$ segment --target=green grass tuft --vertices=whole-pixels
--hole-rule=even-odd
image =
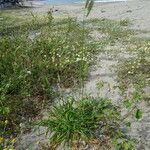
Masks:
[[[40,122],[39,125],[47,127],[49,132],[52,132],[52,137],[50,137],[50,142],[52,147],[56,147],[62,145],[60,144],[68,145],[72,147],[74,142],[77,141],[85,141],[90,143],[91,142],[95,140],[99,141],[100,142],[105,141],[108,137],[112,138],[117,135],[117,133],[119,130],[119,125],[118,123],[120,119],[120,115],[115,106],[113,106],[110,100],[106,99],[99,98],[95,99],[95,98],[90,97],[88,98],[84,98],[78,101],[77,101],[73,98],[69,98],[64,102],[60,103],[62,104],[57,104],[52,107],[49,114],[49,118]]]

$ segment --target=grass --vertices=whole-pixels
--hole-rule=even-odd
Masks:
[[[49,149],[56,149],[62,144],[72,149],[79,149],[85,145],[81,142],[84,142],[90,145],[95,145],[100,148],[104,147],[109,149],[113,146],[112,142],[116,142],[116,146],[114,143],[115,149],[125,148],[124,147],[125,142],[127,147],[128,145],[132,150],[134,149],[133,145],[123,138],[125,137],[124,133],[121,130],[119,122],[121,121],[121,117],[119,112],[116,107],[112,105],[111,101],[107,99],[87,97],[77,101],[73,98],[69,98],[61,103],[54,105],[50,110],[48,119],[43,120],[38,124],[41,126],[47,127],[47,132],[51,132],[52,136],[50,138],[50,144]],[[119,142],[119,139],[123,139],[122,143]]]
[[[149,73],[150,72],[149,65],[150,58],[149,39],[139,38],[135,37],[135,35],[139,34],[143,31],[138,31],[130,29],[129,28],[130,22],[128,19],[117,21],[107,19],[103,18],[105,19],[92,19],[87,21],[86,24],[90,29],[91,26],[91,31],[95,31],[100,34],[104,36],[97,41],[97,45],[98,43],[100,50],[101,48],[104,52],[108,52],[112,57],[114,55],[116,58],[119,53],[128,53],[128,54],[133,57],[126,59],[119,59],[119,64],[116,69],[118,73],[118,80],[120,84],[119,89],[125,94],[129,88],[133,87],[138,94],[143,95],[144,93],[144,88],[149,85],[149,80],[148,80],[150,76]]]
[[[30,11],[30,9],[12,9],[10,10],[0,11],[0,35],[9,35],[24,34],[24,32],[27,32],[31,30],[35,30],[45,26],[49,24],[50,16],[51,17],[52,17],[50,13],[47,17],[47,15],[45,15],[37,13],[37,14]],[[49,19],[47,19],[48,17]]]
[[[42,108],[44,102],[52,102],[55,96],[55,92],[53,91],[53,87],[57,85],[60,87],[73,87],[77,85],[81,80],[85,80],[88,74],[88,70],[93,52],[94,52],[94,46],[90,40],[89,32],[81,27],[81,26],[76,20],[71,18],[53,21],[49,14],[45,21],[48,24],[41,27],[38,26],[40,24],[38,18],[34,19],[34,24],[28,25],[20,24],[18,29],[14,23],[13,28],[13,34],[9,35],[5,34],[1,36],[0,41],[0,48],[1,58],[0,70],[1,74],[0,78],[1,82],[0,84],[1,104],[0,108],[1,116],[1,121],[5,123],[6,119],[9,123],[5,126],[2,122],[1,126],[1,135],[4,136],[16,133],[19,131],[19,124],[24,121],[30,118],[34,118]],[[39,33],[39,34],[31,39],[30,34]],[[6,24],[3,26],[3,30],[8,28],[10,24]],[[38,28],[32,28],[36,23]],[[10,25],[14,19],[12,19]],[[26,26],[25,31],[24,29],[25,25]]]
[[[87,21],[87,25],[92,27],[92,31],[94,29],[96,29],[96,31],[102,34],[107,35],[101,40],[105,41],[103,40],[107,41],[107,45],[110,44],[115,44],[117,42],[123,43],[128,42],[128,39],[135,34],[135,31],[131,30],[128,28],[127,28],[129,24],[129,21],[127,20],[113,21],[113,20],[102,18],[104,19],[92,19]]]
[[[127,60],[121,62],[119,66],[118,67],[118,73],[119,81],[123,91],[125,92],[129,87],[134,87],[136,91],[139,91],[140,93],[144,93],[143,91],[145,87],[149,85],[150,84],[148,80],[148,79],[150,76],[149,72],[150,72],[150,51],[150,41],[148,40],[143,40],[143,39],[139,41],[138,39],[131,44],[133,45],[130,45],[128,50],[130,53],[134,53],[133,57]]]

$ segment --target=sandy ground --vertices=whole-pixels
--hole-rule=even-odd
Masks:
[[[125,2],[105,3],[95,3],[94,7],[91,13],[88,18],[105,18],[121,20],[122,19],[128,19],[130,20],[132,24],[131,27],[135,29],[137,29],[150,30],[150,0],[130,0]],[[36,12],[46,12],[51,9],[52,7],[54,11],[54,15],[58,16],[61,15],[68,16],[72,16],[82,19],[84,15],[83,15],[85,10],[84,9],[84,4],[79,4],[59,5],[42,5],[38,2],[32,4],[37,8],[32,9]]]

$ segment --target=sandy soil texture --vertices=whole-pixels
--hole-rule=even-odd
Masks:
[[[118,19],[116,20],[125,19],[129,19],[132,23],[132,28],[137,29],[150,30],[150,1],[148,0],[129,0],[125,2],[105,3],[95,3],[95,4],[92,11],[88,18],[101,18]],[[58,5],[42,5],[42,6],[38,3],[37,2],[32,4],[36,7],[33,10],[36,12],[46,12],[52,8],[54,11],[54,15],[59,16],[59,15],[70,16],[79,17],[77,18],[82,19],[84,15],[83,15],[85,10],[84,9],[84,4],[78,4]]]

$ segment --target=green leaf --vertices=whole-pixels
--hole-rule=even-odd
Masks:
[[[0,114],[5,115],[9,114],[10,112],[10,108],[8,107],[2,107],[4,106],[0,107]]]
[[[130,144],[126,142],[125,144],[124,142],[124,148],[125,150],[129,150],[130,146]]]
[[[125,100],[123,103],[125,107],[129,109],[130,108],[132,107],[132,103],[131,100]]]
[[[135,115],[136,119],[138,119],[138,120],[142,118],[143,112],[139,109],[137,109]]]
[[[88,16],[92,9],[94,4],[94,0],[87,0],[85,5],[85,9],[87,9],[87,13],[86,16]]]
[[[131,127],[131,122],[127,122],[126,125],[127,127]]]
[[[133,98],[135,101],[139,101],[142,100],[142,95],[140,93],[136,92],[133,93]]]
[[[85,8],[87,8],[90,1],[91,0],[86,0]]]

